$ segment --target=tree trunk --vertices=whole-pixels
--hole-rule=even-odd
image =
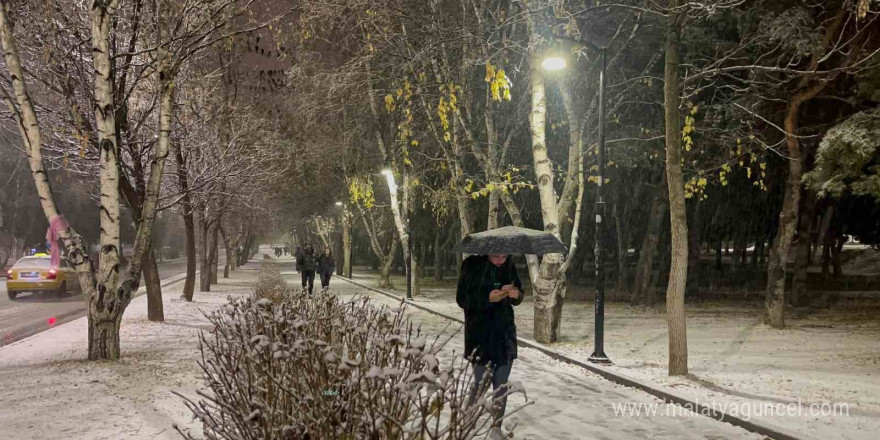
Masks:
[[[752,270],[756,270],[758,267],[759,256],[762,251],[763,247],[762,239],[754,242],[754,249],[752,253],[751,258],[750,264]]]
[[[839,278],[843,276],[842,265],[842,261],[841,257],[843,248],[848,238],[844,235],[839,235],[836,244],[832,248],[833,274],[835,278]]]
[[[499,220],[500,190],[492,190],[490,193],[488,203],[488,211],[487,230],[495,229],[499,227]],[[489,183],[496,185],[499,183],[491,182]]]
[[[96,126],[100,151],[100,235],[101,248],[96,288],[101,294],[90,297],[90,314],[96,322],[95,332],[90,332],[90,359],[116,359],[119,355],[118,321],[131,298],[119,291],[120,238],[119,167],[119,148],[116,136],[116,122],[114,108],[114,81],[111,58],[110,26],[119,1],[111,1],[93,5],[90,11],[91,25],[91,38],[94,69],[94,90]],[[133,265],[140,266],[139,255],[131,261]],[[93,357],[104,354],[108,357]]]
[[[817,252],[817,248],[820,246],[824,247],[834,214],[834,203],[829,203],[822,216],[820,222],[817,236],[812,253],[810,254],[814,256]]]
[[[808,274],[810,250],[812,243],[812,227],[815,208],[815,199],[811,194],[805,193],[802,199],[802,212],[800,218],[796,244],[795,268],[795,272],[793,277],[791,303],[794,306],[803,307],[809,305],[808,286]]]
[[[219,219],[212,229],[211,236],[211,240],[209,256],[210,260],[210,284],[218,284],[219,249],[219,241],[218,237],[219,229]]]
[[[614,204],[613,211],[617,241],[617,261],[618,265],[617,276],[617,286],[616,290],[620,293],[626,292],[627,288],[628,275],[627,270],[628,240],[623,225],[623,214],[620,206],[623,199],[618,198]]]
[[[828,79],[815,81],[811,75],[804,75],[800,79],[788,105],[784,121],[785,139],[788,152],[789,174],[784,188],[785,192],[779,218],[779,225],[770,254],[768,264],[768,278],[765,302],[765,322],[775,328],[784,328],[785,290],[785,264],[797,225],[803,169],[803,157],[798,135],[799,125],[799,117],[802,105],[816,96],[829,84]],[[839,7],[833,21],[826,28],[822,29],[813,52],[809,70],[815,71],[826,56],[826,52],[840,29],[848,12],[846,7]]]
[[[143,276],[146,287],[148,300],[147,304],[148,308],[148,321],[159,322],[164,321],[164,316],[160,276],[156,262],[155,254],[151,247],[147,251],[143,257]]]
[[[672,0],[673,10],[669,11],[668,20],[664,82],[665,108],[666,167],[670,216],[671,246],[671,267],[666,298],[669,338],[669,360],[668,371],[669,375],[686,375],[688,371],[686,324],[685,320],[684,299],[687,277],[688,255],[688,235],[686,205],[682,172],[681,143],[679,68],[680,60],[680,36],[684,14],[677,11],[683,0]]]
[[[88,338],[89,342],[88,351],[88,360],[111,359],[117,359],[121,356],[119,330],[122,315],[121,314],[113,320],[97,320],[90,315],[88,318]]]
[[[798,128],[798,119],[801,105],[808,98],[803,93],[799,93],[794,96],[789,104],[785,120],[786,142],[788,149],[789,158],[788,162],[789,170],[784,189],[784,195],[782,207],[780,211],[778,231],[770,251],[768,266],[768,278],[765,302],[765,322],[775,328],[784,328],[785,289],[786,271],[785,265],[797,225],[798,211],[800,199],[802,171],[802,157],[799,140],[796,136]]]
[[[434,232],[434,239],[433,254],[434,272],[433,277],[435,282],[440,282],[443,278],[443,254],[441,248],[442,245],[441,236],[445,231],[441,228],[436,228]]]
[[[343,235],[342,240],[343,244],[343,276],[352,277],[352,259],[351,236],[351,217],[349,212],[346,209],[343,213]],[[290,249],[293,249],[292,245]]]
[[[634,287],[630,301],[635,304],[643,301],[653,303],[654,291],[652,280],[652,274],[656,249],[660,238],[660,230],[663,225],[663,218],[666,213],[667,206],[664,193],[667,179],[664,173],[658,193],[652,200],[646,229],[640,249],[638,265],[636,269]]]
[[[186,277],[181,297],[188,301],[192,301],[194,294],[197,262],[196,245],[196,237],[193,208],[189,192],[188,177],[186,165],[186,160],[179,145],[174,146],[177,165],[177,172],[178,184],[183,194],[181,201],[181,214],[185,228],[185,253],[187,261]]]
[[[686,296],[690,297],[695,297],[699,296],[700,267],[700,250],[701,208],[702,204],[697,195],[694,199],[693,221],[688,230],[689,236],[689,252],[687,286]]]
[[[229,279],[230,263],[232,260],[231,255],[230,242],[224,229],[222,225],[219,228],[218,227],[224,248],[225,254],[226,255],[223,273],[223,279]]]
[[[380,267],[380,273],[379,288],[393,289],[394,287],[391,281],[391,270],[396,256],[398,243],[392,233],[391,241],[392,241],[388,254],[383,256],[383,260]]]
[[[199,262],[200,260],[199,286],[200,292],[210,292],[210,263],[211,259],[209,253],[209,235],[210,223],[206,221],[205,214],[199,215]]]
[[[252,231],[247,231],[245,242],[239,255],[239,262],[238,267],[242,266],[246,264],[250,258],[251,249],[253,246],[255,240],[255,236]]]
[[[557,206],[557,196],[554,186],[554,176],[546,146],[546,107],[544,79],[540,67],[540,61],[537,54],[533,54],[530,77],[531,99],[530,121],[532,153],[538,192],[540,197],[544,230],[561,239],[559,228],[559,214]],[[541,343],[551,343],[556,341],[559,329],[553,325],[560,322],[556,315],[559,310],[557,303],[559,299],[555,286],[562,259],[561,254],[548,254],[543,257],[538,272],[537,279],[533,280],[534,302],[534,339]],[[531,39],[535,40],[537,36],[532,28]]]

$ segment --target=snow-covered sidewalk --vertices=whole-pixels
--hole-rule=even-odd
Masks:
[[[667,339],[666,315],[661,308],[634,307],[619,303],[606,304],[605,351],[614,362],[610,368],[616,372],[692,398],[702,403],[734,406],[752,411],[750,418],[797,432],[806,437],[875,440],[880,429],[880,320],[876,316],[840,309],[790,316],[785,331],[768,328],[761,323],[762,309],[720,304],[688,306],[688,338],[690,377],[669,378],[666,371]],[[584,362],[593,350],[593,302],[566,302],[563,314],[561,340],[551,348]],[[449,283],[437,284],[429,281],[422,286],[422,296],[415,299],[418,304],[451,316],[460,316],[461,312],[454,300],[454,290]],[[528,294],[516,314],[519,337],[531,338],[533,326],[533,304]],[[355,271],[355,281],[374,287],[379,279],[373,272]],[[812,415],[814,404],[819,412],[834,411],[834,404],[847,405],[848,415]],[[767,414],[764,405],[784,407],[784,414]],[[789,413],[790,404],[799,409],[797,415]],[[396,286],[405,286],[401,279],[395,278]]]
[[[648,394],[610,382],[586,370],[556,361],[538,351],[521,347],[510,380],[520,382],[534,403],[511,417],[505,426],[516,423],[515,438],[526,439],[703,439],[759,439],[764,437],[703,416],[675,414],[681,409],[668,405]],[[409,307],[407,315],[415,325],[422,325],[422,330],[432,335],[458,330],[458,325],[438,316]],[[342,280],[335,279],[330,288],[346,299],[358,294],[367,294],[375,304],[398,307],[399,303],[383,295],[370,292]],[[463,352],[463,336],[457,335],[446,349],[447,354]],[[284,275],[289,285],[294,286],[299,282],[298,274],[286,271]],[[522,396],[517,395],[510,398],[508,409],[514,409],[523,403]],[[630,408],[634,411],[641,411],[641,415],[629,415]],[[657,412],[652,416],[644,413],[652,410]],[[615,414],[615,408],[627,414]]]
[[[202,314],[225,303],[228,296],[248,294],[260,264],[255,261],[234,272],[208,293],[197,292],[193,303],[179,301],[181,282],[164,289],[166,323],[152,323],[146,320],[146,296],[137,297],[130,305],[122,324],[122,359],[114,362],[91,362],[84,360],[86,349],[86,322],[84,318],[57,327],[0,349],[0,439],[179,439],[171,424],[198,432],[199,428],[175,392],[192,397],[203,385],[198,365],[198,331],[210,329]],[[683,415],[683,411],[643,392],[615,384],[583,369],[555,361],[537,351],[523,348],[513,370],[512,379],[523,384],[534,404],[513,415],[508,423],[517,423],[516,438],[537,439],[694,439],[763,438],[737,427],[699,415]],[[429,334],[458,329],[456,324],[448,328],[449,320],[412,308],[407,314]],[[332,289],[347,299],[365,290],[340,280],[335,280]],[[289,257],[281,260],[282,273],[292,287],[299,285],[299,275],[294,272]],[[395,300],[370,292],[376,303],[397,306]],[[457,335],[448,349],[462,351],[462,337]],[[521,396],[513,396],[509,405],[512,410],[522,403]]]
[[[87,322],[85,317],[56,327],[0,349],[0,439],[180,439],[171,424],[197,429],[189,411],[172,391],[193,397],[203,381],[198,366],[198,331],[210,328],[201,313],[227,303],[227,296],[247,294],[260,263],[252,262],[224,279],[209,292],[196,292],[192,303],[179,300],[184,283],[180,282],[163,289],[165,323],[148,322],[145,295],[134,298],[125,313],[121,327],[122,358],[118,361],[92,362],[85,360],[87,349]]]

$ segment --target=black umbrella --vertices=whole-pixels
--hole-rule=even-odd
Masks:
[[[485,255],[496,254],[537,254],[564,253],[568,250],[556,237],[548,232],[511,226],[507,226],[483,232],[468,235],[456,246],[455,250],[460,253]]]

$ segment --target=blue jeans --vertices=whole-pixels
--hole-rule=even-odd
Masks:
[[[513,360],[511,359],[506,363],[493,366],[492,382],[494,394],[496,400],[500,399],[500,411],[497,417],[500,418],[504,416],[506,408],[507,396],[502,396],[506,393],[507,389],[501,387],[507,384],[511,372]],[[476,398],[477,391],[488,367],[484,365],[473,364],[474,382],[470,396],[469,403],[473,404]]]

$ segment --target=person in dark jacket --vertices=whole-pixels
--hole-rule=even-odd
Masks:
[[[306,287],[308,287],[308,294],[311,295],[313,291],[314,280],[316,271],[318,268],[317,259],[314,254],[314,249],[311,244],[306,244],[302,254],[297,260],[297,269],[301,274],[303,291],[306,291]]]
[[[503,387],[508,381],[513,362],[517,357],[516,330],[513,307],[519,305],[523,300],[522,285],[515,266],[507,255],[473,255],[463,261],[456,296],[457,303],[464,310],[465,320],[465,356],[473,363],[474,387],[471,392],[471,402],[475,399],[476,392],[487,368],[492,368],[492,382],[496,397],[500,399],[501,411],[499,417],[503,416],[506,406],[506,397],[500,397],[506,392]],[[500,427],[494,427],[500,434]]]
[[[298,245],[297,245],[294,252],[294,256],[296,264],[295,265],[297,272],[300,272],[299,263],[301,256],[302,258],[303,252],[302,248]]]
[[[329,287],[330,279],[334,272],[336,267],[332,252],[330,247],[326,247],[324,253],[318,257],[318,271],[320,275],[322,289],[327,290]]]

